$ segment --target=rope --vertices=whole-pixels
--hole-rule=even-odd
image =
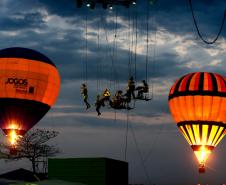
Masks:
[[[114,85],[114,89],[115,91],[117,87],[118,89],[118,85],[117,82],[118,84],[118,80],[117,71],[115,69],[115,62],[117,55],[116,57],[117,49],[117,37],[118,21],[118,15],[117,10],[116,8],[115,19],[115,29],[114,40],[113,49],[112,56],[113,54],[112,59],[113,57],[112,64],[113,75]]]
[[[137,7],[136,5],[135,19],[135,27],[136,31],[135,36],[135,48],[134,59],[134,63],[135,69],[133,70],[135,70],[134,74],[134,78],[136,82],[137,76],[137,41],[138,35],[137,20]]]
[[[138,144],[134,130],[132,126],[132,124],[129,125],[131,130],[135,145],[136,145],[136,149],[139,155],[143,169],[149,185],[150,183],[151,185],[151,182],[149,174],[145,164],[145,161],[142,154],[140,149],[138,145]]]
[[[197,22],[195,18],[194,12],[192,4],[192,0],[189,0],[190,9],[192,14],[194,25],[195,23],[195,27],[197,31],[198,35],[203,42],[207,44],[214,44],[218,39],[223,29],[226,16],[226,10],[225,10],[224,14],[220,28],[220,29],[217,35],[212,41],[208,41],[204,39],[199,29]]]
[[[128,47],[128,60],[129,58],[128,63],[128,78],[130,78],[131,74],[131,53],[130,55],[131,51],[131,45],[130,44],[131,40],[130,27],[131,27],[130,24],[130,18],[131,20],[130,13],[130,9],[128,9],[128,42],[129,40]]]
[[[134,49],[134,28],[135,26],[134,15],[132,11],[132,24],[131,22],[132,26],[132,32],[131,47],[131,54],[130,52],[131,58],[131,67],[130,65],[132,76],[134,76],[134,71],[132,70],[133,66],[133,59],[134,55],[133,57]]]
[[[148,56],[149,50],[149,0],[147,0],[147,14],[146,19],[147,23],[146,28],[146,40],[147,38],[146,43],[146,58],[145,73],[145,78],[147,83],[148,81],[148,69],[149,55]]]
[[[158,141],[158,140],[163,132],[164,130],[164,125],[162,125],[154,138],[153,140],[152,138],[152,143],[150,144],[150,148],[148,152],[147,153],[146,157],[145,157],[144,161],[147,162],[151,156],[154,150],[155,145]]]
[[[88,59],[88,30],[87,26],[88,28],[87,21],[87,13],[86,16],[86,28],[85,33],[86,31],[86,35],[85,38],[86,36],[85,50],[85,83],[87,86],[87,75],[88,67],[87,63]]]
[[[156,51],[157,35],[157,26],[155,16],[155,9],[154,7],[153,12],[154,12],[152,18],[153,16],[152,20],[152,24],[154,29],[154,44],[153,48],[152,67],[153,71],[152,69],[152,76],[156,75],[155,74],[156,66]],[[150,83],[151,85],[151,92],[150,99],[152,99],[153,101],[154,95],[154,85],[155,85],[153,80],[152,78]]]
[[[125,148],[124,153],[125,151],[124,156],[124,160],[127,161],[127,155],[128,141],[128,137],[129,123],[129,111],[127,111],[127,117],[126,126],[125,141]]]
[[[107,27],[105,23],[105,21],[103,17],[103,15],[101,15],[101,17],[104,29],[106,42],[107,44],[108,49],[107,50],[109,54],[109,58],[111,59],[112,66],[114,62],[114,57],[113,53],[110,53],[110,51],[114,51],[112,50],[114,49],[110,48],[110,43],[108,37],[107,30],[106,26]],[[110,72],[110,88],[111,86],[111,79],[113,79],[112,76],[112,72]],[[115,75],[115,79],[116,78],[118,77]],[[114,69],[114,74],[116,74],[115,72],[115,71]]]
[[[154,42],[154,46],[153,61],[153,75],[152,73],[153,77],[155,75],[156,65],[156,50],[157,36],[157,30],[158,32],[156,24],[156,20],[154,19],[155,26],[154,27],[155,31]],[[152,83],[152,87],[151,91],[152,89],[151,93],[152,91],[151,98],[152,100],[154,97],[154,84],[155,86],[153,79],[151,83]]]
[[[117,25],[118,27],[117,22],[118,17],[117,10],[116,8],[115,19],[115,29],[114,38],[113,49],[112,53],[113,57],[112,63],[113,77],[112,75],[113,79],[111,80],[114,80],[114,91],[116,91],[117,79],[117,73],[115,69],[115,64],[116,54],[114,54],[118,51],[116,51],[117,47]],[[114,113],[114,121],[116,124],[117,120],[117,113],[115,108]]]
[[[97,66],[96,70],[97,74],[97,92],[99,92],[100,88],[100,83],[99,78],[100,80],[100,74],[102,74],[98,72],[101,71],[102,72],[100,67],[102,66],[98,65],[100,61],[100,54],[98,54],[97,62]],[[97,49],[99,53],[100,51],[100,20],[98,23],[98,27],[97,42]]]

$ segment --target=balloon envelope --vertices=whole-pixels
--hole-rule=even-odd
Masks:
[[[57,69],[53,62],[48,58],[42,54],[36,51],[30,49],[24,48],[14,47],[16,48],[9,48],[0,50],[0,105],[0,127],[4,132],[7,136],[13,130],[16,134],[23,135],[39,121],[49,110],[56,100],[59,92],[60,84],[60,77]]]
[[[176,82],[172,87],[169,94],[169,105],[171,113],[179,129],[187,141],[191,146],[200,164],[200,165],[204,165],[208,157],[211,152],[217,145],[221,141],[224,136],[226,120],[226,84],[224,78],[218,74],[214,73],[202,72],[198,72],[194,73],[191,73],[184,76],[178,80]]]

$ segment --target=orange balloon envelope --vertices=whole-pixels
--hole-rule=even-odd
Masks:
[[[9,48],[0,50],[0,106],[0,126],[4,133],[12,138],[12,145],[15,141],[16,135],[23,135],[39,121],[49,110],[56,100],[59,92],[60,84],[60,77],[57,69],[53,62],[48,58],[42,54],[36,51],[29,49],[16,47],[14,48]]]
[[[199,168],[199,172],[201,173],[205,172],[205,163],[209,155],[222,139],[224,136],[226,121],[226,82],[223,77],[218,74],[214,73],[202,72],[197,72],[188,74],[177,80],[170,90],[169,97],[169,105],[171,113],[173,117],[176,122],[179,129],[187,141],[191,146],[200,164]]]

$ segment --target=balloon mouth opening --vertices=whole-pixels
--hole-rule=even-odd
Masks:
[[[199,164],[199,171],[203,171],[204,170],[205,172],[205,168],[204,167],[207,160],[209,156],[214,148],[215,147],[211,146],[201,145],[202,146],[193,145],[192,148],[198,160]]]

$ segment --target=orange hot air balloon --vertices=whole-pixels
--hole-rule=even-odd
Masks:
[[[60,77],[57,69],[53,62],[43,54],[33,50],[24,48],[14,47],[0,50],[0,116],[0,127],[6,135],[10,137],[11,144],[14,145],[18,136],[22,136],[40,120],[49,110],[56,100],[59,92],[60,84]]]
[[[222,139],[224,135],[226,123],[226,84],[224,78],[218,74],[214,73],[202,72],[197,72],[188,74],[177,80],[170,90],[169,97],[169,106],[173,117],[176,122],[179,129],[193,150],[198,160],[199,164],[199,172],[204,174],[205,170],[205,163],[209,155]]]

